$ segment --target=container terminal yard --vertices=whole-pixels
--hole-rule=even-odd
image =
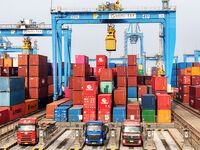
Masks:
[[[31,19],[23,19],[14,24],[8,24],[0,21],[0,137],[0,149],[5,150],[44,150],[91,150],[95,149],[104,150],[127,150],[131,149],[138,150],[200,150],[200,50],[192,50],[190,54],[175,55],[177,21],[176,6],[171,6],[169,0],[160,0],[161,7],[157,9],[127,9],[122,5],[123,1],[118,0],[114,1],[110,0],[97,4],[95,10],[68,10],[61,7],[52,7],[49,12],[51,24],[39,23]],[[93,56],[78,53],[72,56],[73,48],[73,25],[100,24],[106,27],[104,43],[105,47],[100,54],[92,51]],[[151,56],[144,50],[145,36],[140,28],[140,24],[158,24],[159,30],[158,38],[159,44],[159,52]],[[49,37],[52,57],[41,54],[36,43],[32,41],[32,37]],[[126,24],[127,26],[123,34],[124,41],[117,41],[117,24]],[[111,57],[117,51],[119,42],[124,43],[123,56]],[[10,39],[10,38],[23,38],[23,45],[14,47]],[[130,51],[130,46],[138,43],[140,44],[139,54]],[[152,66],[150,62],[155,62]]]

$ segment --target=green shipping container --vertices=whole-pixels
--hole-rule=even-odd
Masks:
[[[128,103],[135,102],[139,101],[138,100],[137,98],[128,98]]]
[[[144,75],[143,70],[139,70],[138,73],[138,75],[143,75],[143,73]]]
[[[142,120],[143,120],[148,123],[154,123],[156,118],[155,117],[155,112],[156,114],[155,110],[142,110]]]
[[[107,81],[107,83],[105,80],[104,82],[100,82],[100,93],[105,94],[112,94],[113,88],[113,82],[111,81],[112,82]]]

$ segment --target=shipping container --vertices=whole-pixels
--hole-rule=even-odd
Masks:
[[[55,118],[54,117],[54,109],[56,108],[61,104],[69,100],[69,99],[64,98],[66,99],[61,99],[53,102],[47,105],[46,110],[46,118],[51,119]]]
[[[69,88],[69,89],[73,89],[73,77],[71,75],[69,78],[69,84],[68,82]]]
[[[111,109],[102,109],[98,110],[98,120],[100,121],[107,122],[105,123],[111,122]]]
[[[127,67],[123,66],[118,66],[117,69],[117,76],[121,76],[126,77],[127,75]]]
[[[0,67],[4,67],[4,59],[2,58],[0,58]]]
[[[179,85],[179,90],[180,92],[185,94],[189,94],[189,86],[191,85]]]
[[[29,55],[25,54],[19,54],[18,57],[18,65],[21,66],[28,66],[29,64]]]
[[[177,64],[177,68],[179,69],[183,69],[187,67],[187,64],[185,62],[181,62]]]
[[[145,85],[145,77],[143,76],[137,76],[137,84],[140,85]]]
[[[138,99],[136,98],[128,98],[128,103],[127,101],[128,104],[134,102],[138,102]]]
[[[24,117],[25,104],[23,103],[21,104],[16,105],[9,107],[4,107],[7,108],[9,111],[9,120],[11,121],[22,117],[23,115]]]
[[[83,55],[75,55],[75,63],[78,64],[89,64],[89,58],[87,56]]]
[[[137,76],[138,75],[138,71],[137,66],[128,66],[128,69],[127,73],[128,71],[128,76]]]
[[[200,76],[191,76],[191,85],[200,85]]]
[[[6,92],[13,91],[23,90],[24,88],[25,82],[24,84],[25,80],[24,82],[24,77],[0,77],[0,84],[1,82],[0,86],[0,90],[1,92],[5,92],[6,90]]]
[[[194,86],[190,86],[190,92],[189,92],[191,97],[196,98],[200,98],[200,86],[198,85]]]
[[[26,99],[25,102],[25,112],[24,110],[25,115],[33,112],[38,110],[38,100],[36,99]]]
[[[171,109],[171,96],[167,94],[158,94],[156,95],[157,101],[157,109],[160,110],[166,110]]]
[[[44,87],[48,85],[47,82],[47,78],[45,77],[30,77],[29,80],[29,88],[37,88]]]
[[[171,110],[158,110],[157,113],[157,122],[160,123],[171,123]]]
[[[193,67],[200,67],[200,63],[198,62],[193,62]]]
[[[191,80],[190,76],[189,76],[183,75],[185,76],[179,76],[178,79],[179,84],[191,85],[189,84],[191,84]]]
[[[127,80],[126,76],[118,76],[117,79],[117,87],[126,87],[127,85]]]
[[[107,56],[105,55],[96,55],[96,66],[107,66]]]
[[[18,69],[18,76],[22,76],[27,77],[29,76],[29,67],[27,66],[19,66]]]
[[[138,98],[141,98],[143,94],[147,94],[148,90],[147,92],[147,86],[145,85],[138,85]]]
[[[9,115],[10,117],[9,110],[9,109],[4,107],[0,107],[0,125],[4,124],[8,122],[9,122],[9,117],[10,119]]]
[[[189,94],[187,94],[181,93],[180,96],[181,102],[185,103],[189,103]]]
[[[96,95],[92,96],[84,96],[83,99],[83,107],[86,108],[97,108],[97,99]]]
[[[152,94],[143,94],[142,97],[142,101],[141,105],[142,109],[147,109],[151,110],[156,109],[156,99],[154,95]]]
[[[1,75],[4,76],[8,76],[6,77],[13,76],[18,76],[18,68],[16,67],[3,67],[1,71]]]
[[[31,54],[33,55],[29,55],[29,65],[32,66],[44,65],[47,66],[47,56],[44,56],[36,54]]]
[[[73,69],[73,73],[74,77],[84,77],[89,75],[90,67],[88,64],[74,64]]]
[[[113,122],[124,122],[126,119],[126,107],[119,106],[115,106],[114,108],[113,106]]]
[[[115,68],[116,66],[116,64],[114,63],[109,63],[109,68]]]
[[[69,101],[67,101],[59,105],[60,106],[72,106],[73,102],[74,101],[70,100],[67,99],[69,98],[62,98],[67,100]]]
[[[136,65],[137,63],[137,56],[135,55],[128,55],[128,66]]]
[[[4,58],[4,67],[13,67],[13,58]]]
[[[117,105],[126,105],[127,101],[126,103],[127,99],[127,93],[126,88],[117,88],[119,89],[115,89],[114,92],[114,104]]]
[[[67,122],[68,120],[68,111],[70,107],[71,106],[58,106],[54,111],[54,121],[59,122]]]
[[[49,86],[50,85],[53,84],[53,76],[48,76],[47,82]]]
[[[48,88],[46,85],[45,87],[35,88],[29,88],[29,98],[34,99],[43,98],[48,96]]]
[[[141,120],[140,116],[141,118],[140,113],[140,107],[138,102],[132,102],[128,104],[127,107],[127,119],[134,120],[139,120],[140,121]]]
[[[83,97],[84,99],[83,91],[79,91],[73,90],[73,105],[82,105],[83,103]]]
[[[156,76],[158,77],[152,77],[152,88],[157,91],[167,91],[167,78],[165,77],[160,77]]]
[[[83,90],[83,85],[86,79],[84,78],[86,77],[73,77],[73,90]]]
[[[128,87],[128,98],[137,98],[137,87]]]
[[[114,86],[112,81],[101,81],[100,84],[100,93],[105,94],[111,94],[112,92],[114,87],[112,86]]]
[[[47,77],[48,75],[47,65],[42,65],[38,66],[29,66],[29,77]]]
[[[112,94],[99,94],[98,97],[98,108],[101,109],[111,109],[112,107]]]
[[[98,93],[98,85],[96,81],[85,81],[83,84],[83,89],[84,95],[97,95]]]
[[[142,120],[147,123],[153,123],[157,120],[155,120],[156,118],[155,114],[156,116],[156,112],[157,111],[153,110],[142,109]]]
[[[129,76],[128,79],[128,87],[133,87],[137,86],[137,76]]]
[[[68,121],[71,122],[81,122],[82,120],[83,108],[84,107],[80,105],[76,105],[72,107],[68,110]]]
[[[113,79],[113,74],[112,69],[102,69],[100,75],[100,81],[112,81]]]

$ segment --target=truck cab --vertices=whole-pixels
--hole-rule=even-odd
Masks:
[[[38,127],[38,120],[35,118],[23,118],[19,120],[17,128],[17,143],[20,144],[26,144],[33,145],[37,144],[39,140],[39,135],[38,137],[39,132]]]
[[[142,146],[142,135],[143,129],[139,120],[127,120],[123,123],[122,128],[122,144],[126,146]]]
[[[106,140],[106,136],[108,132],[108,126],[107,126],[101,121],[91,121],[87,122],[84,126],[85,136],[85,141],[87,145],[102,145],[104,144],[104,140]]]

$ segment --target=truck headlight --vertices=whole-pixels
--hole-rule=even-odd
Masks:
[[[86,138],[86,142],[88,142],[88,138]]]
[[[102,140],[104,139],[100,138],[100,142],[104,141]]]

